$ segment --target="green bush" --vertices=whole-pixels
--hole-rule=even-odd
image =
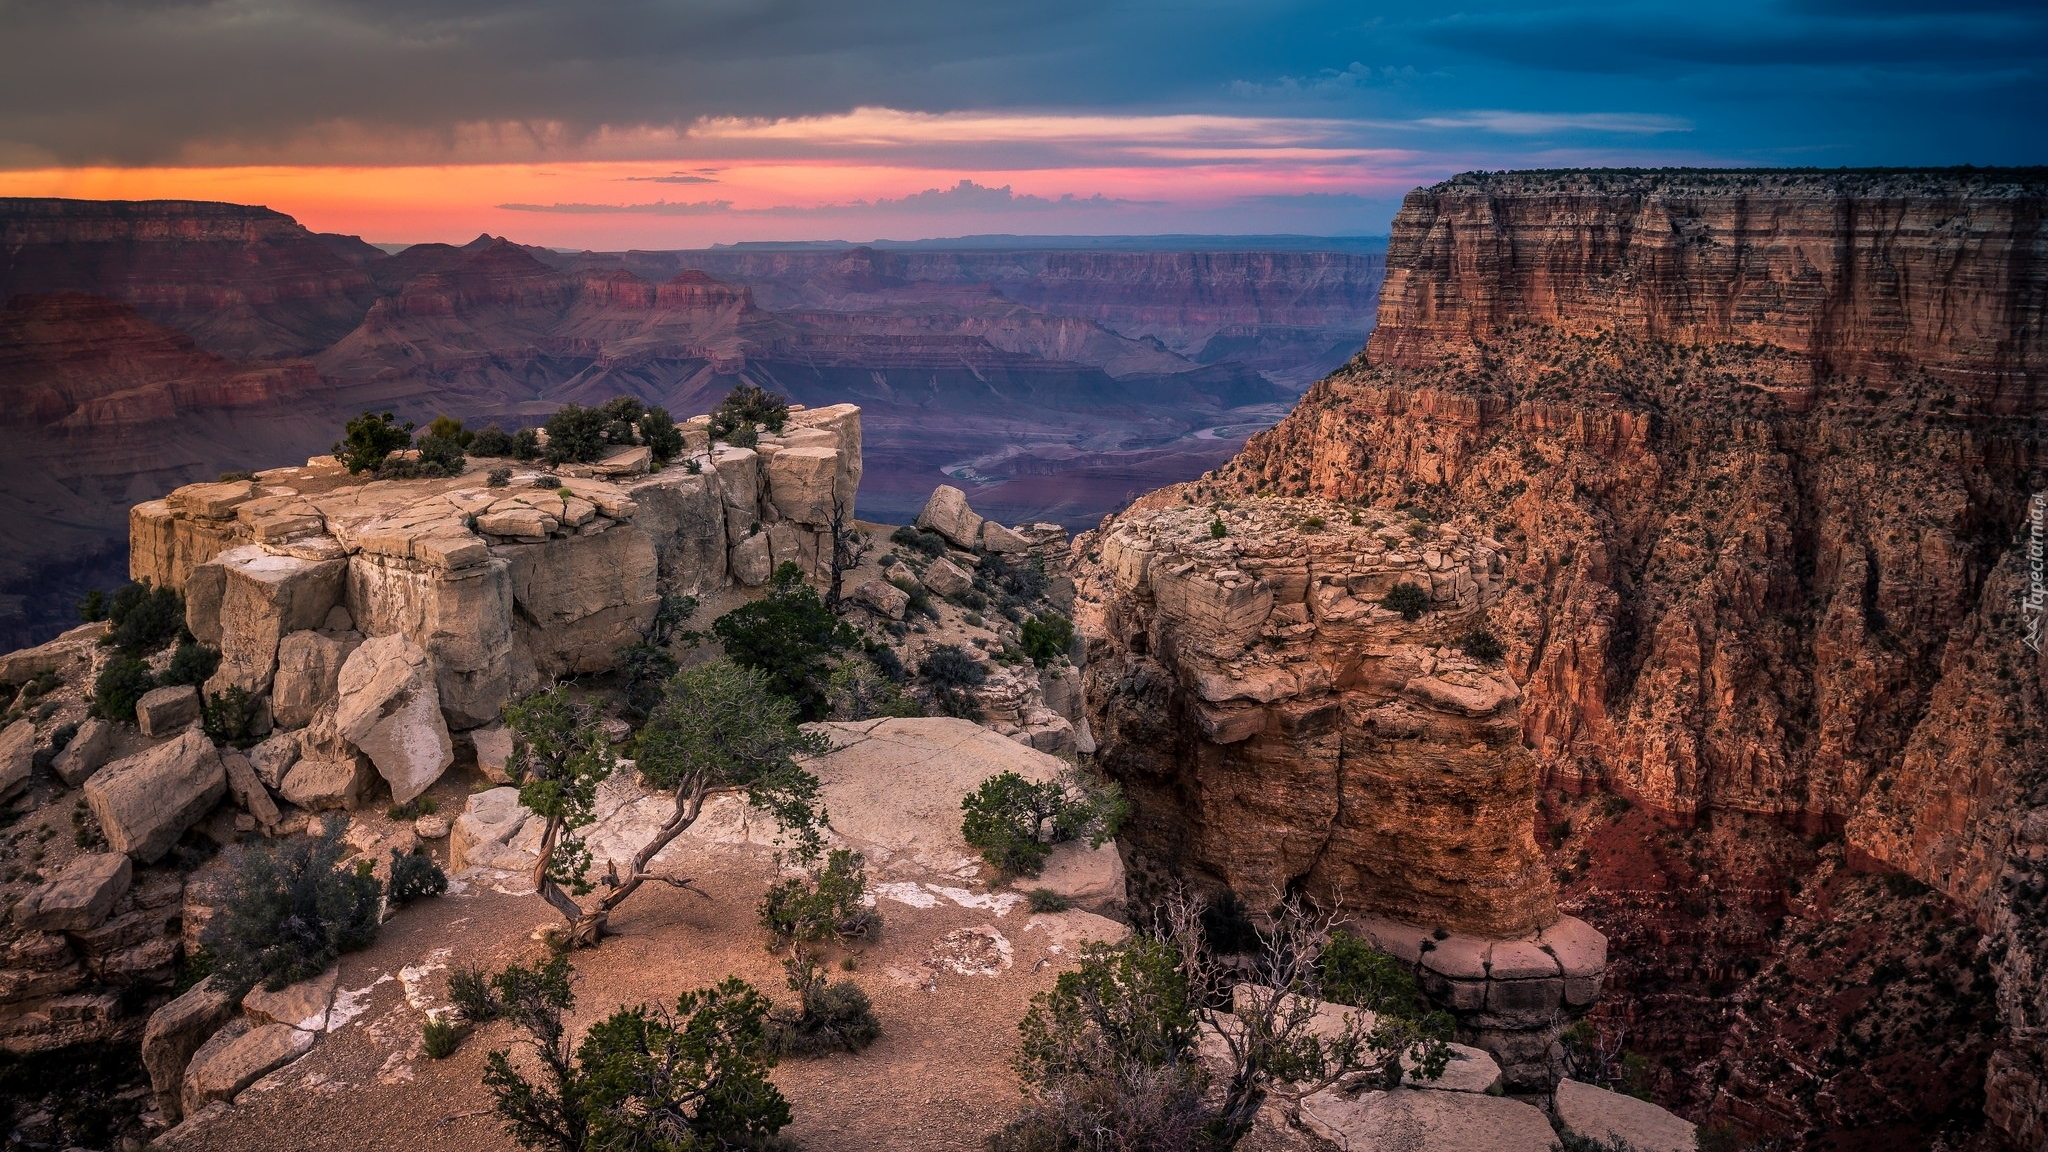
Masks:
[[[1074,638],[1072,621],[1057,612],[1048,611],[1024,622],[1021,631],[1022,643],[1025,651],[1037,665],[1043,666],[1054,659],[1068,655]]]
[[[785,562],[775,570],[768,595],[715,619],[712,630],[733,662],[766,674],[770,689],[797,702],[802,720],[821,720],[827,713],[826,689],[834,654],[858,643],[857,633],[833,615],[793,562]]]
[[[136,718],[136,707],[142,696],[157,686],[155,678],[144,661],[132,656],[116,655],[109,658],[96,679],[92,712],[102,718],[133,723]]]
[[[629,445],[634,443],[637,426],[645,411],[641,402],[636,398],[628,396],[618,396],[605,403],[600,409],[605,421],[604,433],[607,443],[617,445]]]
[[[1464,635],[1459,642],[1460,649],[1468,656],[1474,659],[1489,663],[1501,660],[1506,652],[1504,646],[1494,633],[1484,628],[1475,628]]]
[[[1072,903],[1066,896],[1049,888],[1039,887],[1030,890],[1028,894],[1028,906],[1033,913],[1058,913],[1071,909]]]
[[[332,446],[331,451],[353,475],[380,467],[391,453],[404,449],[411,443],[412,422],[398,424],[392,412],[377,414],[366,411],[346,423],[344,439]]]
[[[245,748],[255,741],[252,729],[257,701],[244,689],[237,685],[226,688],[220,694],[201,697],[201,730],[215,742]]]
[[[1411,582],[1403,581],[1395,585],[1381,601],[1382,607],[1400,614],[1405,620],[1413,621],[1430,608],[1431,601],[1428,593],[1419,586]]]
[[[221,661],[221,652],[192,640],[179,645],[160,680],[163,685],[202,685],[215,673]]]
[[[448,971],[449,999],[465,1020],[473,1024],[481,1024],[497,1018],[501,1013],[501,1007],[496,998],[489,974],[474,966],[455,966]]]
[[[791,1117],[788,1103],[767,1076],[776,1059],[765,1038],[769,1001],[744,981],[731,977],[714,987],[683,993],[673,1014],[642,1006],[620,1010],[591,1027],[574,1047],[562,1017],[574,1004],[566,959],[558,955],[546,966],[508,968],[494,980],[507,1016],[526,1033],[536,1052],[535,1080],[527,1080],[504,1051],[490,1052],[484,1081],[509,1134],[525,1148],[555,1152],[590,1152],[595,1149],[639,1149],[689,1152],[771,1148]]]
[[[760,921],[778,943],[818,943],[829,939],[850,940],[864,937],[880,926],[880,914],[865,904],[866,884],[863,856],[847,849],[833,849],[822,864],[802,877],[789,877],[770,887],[758,908]]]
[[[892,543],[930,558],[934,558],[944,553],[948,547],[948,541],[939,533],[910,526],[903,526],[895,529],[889,538]]]
[[[755,426],[759,425],[771,433],[779,433],[785,428],[788,412],[788,401],[753,384],[742,384],[735,388],[712,412],[709,430],[711,439],[725,442],[734,446],[751,446]],[[749,442],[743,445],[732,437],[743,431],[749,434]]]
[[[495,423],[474,434],[468,445],[468,453],[478,457],[499,458],[511,457],[514,453],[514,438]]]
[[[641,442],[647,446],[655,460],[664,463],[671,461],[683,451],[684,437],[665,408],[652,407],[639,417],[638,428]]]
[[[1420,1017],[1430,1012],[1410,966],[1374,948],[1358,936],[1341,929],[1331,934],[1319,957],[1322,998],[1379,1013]]]
[[[869,658],[853,657],[842,661],[833,671],[827,681],[826,695],[830,718],[836,721],[861,721],[884,717],[914,717],[924,715],[916,701],[904,694],[898,684]]]
[[[919,676],[930,692],[934,703],[944,715],[979,722],[983,713],[970,690],[986,681],[988,674],[987,667],[959,645],[938,645],[928,652],[920,663]]]
[[[153,588],[148,580],[128,584],[116,591],[108,605],[107,618],[112,628],[102,642],[132,655],[146,655],[160,650],[179,636],[184,626],[184,603],[181,595],[171,588]]]
[[[203,936],[214,970],[234,996],[259,982],[275,990],[322,973],[342,954],[363,949],[374,941],[379,927],[381,887],[365,859],[351,869],[336,869],[348,847],[341,839],[339,821],[330,821],[323,834],[255,845],[244,856]]]
[[[547,441],[544,457],[549,465],[577,462],[592,462],[602,458],[606,448],[605,431],[607,421],[602,411],[567,402],[546,421]]]
[[[463,1038],[464,1030],[453,1022],[437,1017],[430,1017],[424,1021],[422,1029],[422,1045],[424,1053],[429,1059],[440,1060],[452,1055],[457,1051]]]
[[[653,644],[642,642],[619,649],[615,654],[615,667],[621,681],[624,711],[635,722],[642,721],[663,699],[663,683],[678,670],[677,660],[665,650]]]
[[[532,461],[543,456],[538,430],[530,427],[523,427],[514,434],[511,454],[514,459],[522,461]]]
[[[798,1009],[777,1008],[769,1013],[764,1034],[770,1049],[779,1056],[819,1056],[839,1052],[860,1052],[880,1036],[881,1030],[866,994],[850,979],[828,984],[824,973],[812,958],[807,955],[785,960],[788,986],[799,994]]]
[[[1212,539],[1221,539],[1227,536],[1228,530],[1220,518],[1215,518],[1210,522],[1208,530]]]
[[[1033,782],[1014,772],[1003,772],[984,781],[975,793],[963,800],[962,836],[994,870],[1006,877],[1037,876],[1054,844],[1085,839],[1095,848],[1114,836],[1127,811],[1120,789],[1114,782],[1096,783],[1072,771],[1053,781]]]
[[[442,895],[447,889],[447,877],[444,871],[431,857],[420,851],[404,854],[393,848],[389,900],[393,907],[403,907],[418,900]]]
[[[80,620],[88,623],[101,621],[107,619],[107,598],[105,592],[99,589],[90,589],[77,603],[77,609]]]

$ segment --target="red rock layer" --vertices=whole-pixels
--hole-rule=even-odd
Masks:
[[[1479,518],[1509,545],[1509,582],[1491,616],[1523,692],[1522,727],[1551,788],[1618,791],[1679,826],[1729,810],[1844,839],[1851,863],[1901,871],[1941,891],[1991,934],[2005,1039],[1987,1090],[1993,1119],[2022,1143],[2048,1135],[2048,1068],[2042,1064],[2048,917],[2048,664],[2023,644],[2024,512],[2030,492],[2048,487],[2048,394],[2040,361],[2048,173],[1855,175],[1530,173],[1467,177],[1410,196],[1395,226],[1387,298],[1367,353],[1314,388],[1282,425],[1253,439],[1234,464],[1178,494],[1196,500],[1267,490]]]

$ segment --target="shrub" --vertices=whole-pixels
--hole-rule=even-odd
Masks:
[[[588,408],[572,403],[561,405],[546,423],[547,439],[545,458],[550,465],[577,462],[592,462],[601,458],[606,447],[605,436],[606,418],[601,410]]]
[[[490,1053],[484,1080],[509,1134],[526,1149],[583,1152],[596,1148],[697,1150],[767,1148],[791,1119],[788,1103],[766,1076],[776,1059],[765,1038],[768,1000],[744,981],[731,977],[714,987],[683,993],[673,1014],[642,1006],[620,1010],[594,1025],[573,1048],[562,1017],[574,1004],[566,959],[558,955],[546,966],[508,968],[494,980],[506,1011],[536,1051],[536,1080],[528,1081],[503,1050]]]
[[[1034,556],[1023,562],[1013,563],[998,553],[988,553],[980,559],[977,572],[992,587],[1026,602],[1037,600],[1045,592],[1046,580],[1041,561]]]
[[[441,867],[429,856],[417,850],[409,854],[403,854],[393,848],[389,900],[393,907],[403,907],[418,900],[442,895],[447,890],[447,876]]]
[[[1221,539],[1227,536],[1228,530],[1219,517],[1211,520],[1208,530],[1212,539]]]
[[[642,721],[663,699],[663,683],[678,670],[678,663],[666,650],[653,644],[643,642],[618,649],[615,655],[615,666],[622,682],[623,709],[634,722]]]
[[[910,526],[903,526],[894,530],[889,538],[891,543],[928,557],[936,557],[947,551],[948,543],[939,533]]]
[[[215,742],[243,748],[253,743],[255,739],[251,731],[257,701],[244,689],[237,685],[228,687],[218,694],[211,696],[201,695],[201,730]]]
[[[814,589],[804,582],[800,568],[786,561],[773,574],[769,595],[717,618],[711,628],[734,663],[765,673],[772,691],[796,701],[804,721],[821,719],[827,712],[826,689],[833,654],[859,642],[856,632],[835,617]]]
[[[235,996],[260,981],[273,991],[321,973],[343,953],[359,950],[374,942],[379,924],[381,888],[367,859],[344,871],[336,868],[348,846],[341,841],[339,821],[330,821],[321,837],[300,837],[253,846],[244,856],[205,932],[204,941],[215,972]]]
[[[501,458],[514,456],[514,438],[495,423],[473,434],[468,444],[468,453],[478,457]]]
[[[1071,772],[1053,781],[1033,782],[1014,772],[1004,772],[984,780],[975,793],[963,800],[962,836],[1001,876],[1037,876],[1054,844],[1083,839],[1098,847],[1113,836],[1127,811],[1119,788],[1113,782],[1097,784]]]
[[[970,690],[986,681],[988,673],[984,664],[958,645],[939,645],[927,652],[919,667],[919,675],[931,694],[933,702],[943,715],[979,722],[983,713]]]
[[[148,580],[127,584],[115,592],[107,611],[111,629],[102,642],[132,655],[146,655],[160,650],[178,636],[184,625],[184,604],[181,594],[170,588],[153,588]]]
[[[542,455],[542,448],[537,430],[529,427],[519,429],[514,435],[511,454],[514,459],[522,461],[529,461],[537,459]]]
[[[1319,958],[1322,998],[1379,1013],[1419,1017],[1427,1015],[1430,1009],[1419,988],[1411,968],[1392,956],[1375,949],[1358,936],[1341,929],[1332,933]]]
[[[649,408],[639,419],[638,428],[641,442],[647,446],[655,460],[666,463],[674,459],[684,448],[684,438],[666,409],[659,407]]]
[[[1069,654],[1074,637],[1072,621],[1057,612],[1047,611],[1023,623],[1021,633],[1023,648],[1036,665],[1043,666],[1054,659]]]
[[[405,448],[411,441],[412,423],[398,424],[390,411],[378,414],[366,411],[346,423],[344,439],[332,446],[331,451],[352,475],[380,467],[391,453]]]
[[[605,403],[599,410],[604,418],[604,435],[607,443],[617,445],[635,443],[636,428],[644,412],[644,407],[638,399],[630,396],[618,396]]]
[[[829,939],[848,940],[864,937],[879,926],[880,915],[865,904],[866,884],[863,855],[846,849],[833,849],[822,864],[804,876],[787,878],[768,889],[758,909],[760,921],[778,943],[818,943]]]
[[[743,425],[732,430],[724,439],[726,443],[735,448],[753,448],[759,445],[759,433],[753,425]]]
[[[512,468],[502,466],[491,469],[487,474],[486,483],[488,488],[503,488],[509,486],[512,474]]]
[[[1459,642],[1459,646],[1466,655],[1474,659],[1486,662],[1493,662],[1501,660],[1505,653],[1504,646],[1494,633],[1484,628],[1475,628],[1464,635]]]
[[[76,603],[80,620],[88,623],[101,621],[107,619],[107,596],[101,589],[91,589]]]
[[[167,685],[202,685],[216,672],[221,661],[221,653],[216,649],[194,642],[186,642],[179,645],[161,678],[161,683]]]
[[[454,1054],[463,1038],[463,1030],[454,1023],[438,1017],[428,1017],[422,1026],[422,1045],[424,1053],[428,1058],[436,1060],[444,1059]]]
[[[438,811],[438,802],[430,795],[422,794],[402,805],[394,804],[386,809],[387,818],[398,821],[411,821],[425,815],[429,815]]]
[[[1317,532],[1323,529],[1327,523],[1324,517],[1317,515],[1309,515],[1301,520],[1299,524],[1300,529],[1307,532]]]
[[[1430,608],[1430,595],[1415,583],[1403,581],[1395,585],[1381,601],[1382,607],[1400,614],[1405,620],[1413,621]]]
[[[817,1056],[840,1052],[859,1052],[871,1044],[882,1033],[868,997],[851,979],[828,984],[823,970],[807,955],[785,960],[788,986],[799,994],[799,1005],[796,1009],[778,1008],[769,1013],[764,1034],[770,1049],[779,1056]]]
[[[691,475],[699,475],[702,471],[702,462],[696,458],[692,457],[684,461],[684,466],[686,474]]]
[[[861,721],[884,717],[912,717],[924,715],[916,701],[905,695],[895,681],[869,658],[852,658],[842,661],[827,680],[826,695],[830,718],[836,721]]]
[[[757,424],[772,433],[780,433],[787,422],[788,401],[753,384],[740,384],[712,412],[709,430],[711,439],[724,441],[735,446],[751,446],[751,434]],[[743,445],[732,437],[743,430],[750,434],[749,445]]]
[[[498,1018],[502,1009],[495,996],[489,974],[474,966],[458,966],[450,969],[448,979],[450,1000],[465,1020],[473,1024],[480,1024]]]
[[[452,427],[452,432],[446,435],[429,434],[421,436],[417,443],[417,459],[407,462],[411,466],[405,470],[413,475],[428,477],[446,477],[459,476],[464,471],[466,446],[473,437],[461,429],[460,423],[441,416],[435,421],[433,427],[439,427],[445,422]],[[387,465],[378,471],[383,475],[393,462],[387,461]]]
[[[95,681],[93,713],[105,719],[134,722],[137,704],[143,695],[157,686],[154,676],[142,660],[133,656],[117,655],[108,660]]]
[[[1049,888],[1039,887],[1030,890],[1028,894],[1028,906],[1033,913],[1054,913],[1063,912],[1072,908],[1072,903],[1066,896]]]

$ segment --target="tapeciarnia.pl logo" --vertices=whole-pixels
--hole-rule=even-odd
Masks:
[[[2022,601],[2021,609],[2026,621],[2025,645],[2037,653],[2041,652],[2044,639],[2044,629],[2048,629],[2048,493],[2036,493],[2031,497],[2028,507],[2029,532],[2026,551],[2028,575],[2028,586]]]

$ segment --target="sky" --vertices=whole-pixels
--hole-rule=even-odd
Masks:
[[[209,199],[270,205],[311,227],[388,243],[467,240],[481,232],[564,248],[676,248],[748,240],[917,238],[977,234],[1384,234],[1404,192],[1465,170],[1533,167],[2018,165],[2048,162],[2048,6],[2034,0],[1824,0],[1424,5],[1368,0],[411,0],[0,0],[0,195]]]

